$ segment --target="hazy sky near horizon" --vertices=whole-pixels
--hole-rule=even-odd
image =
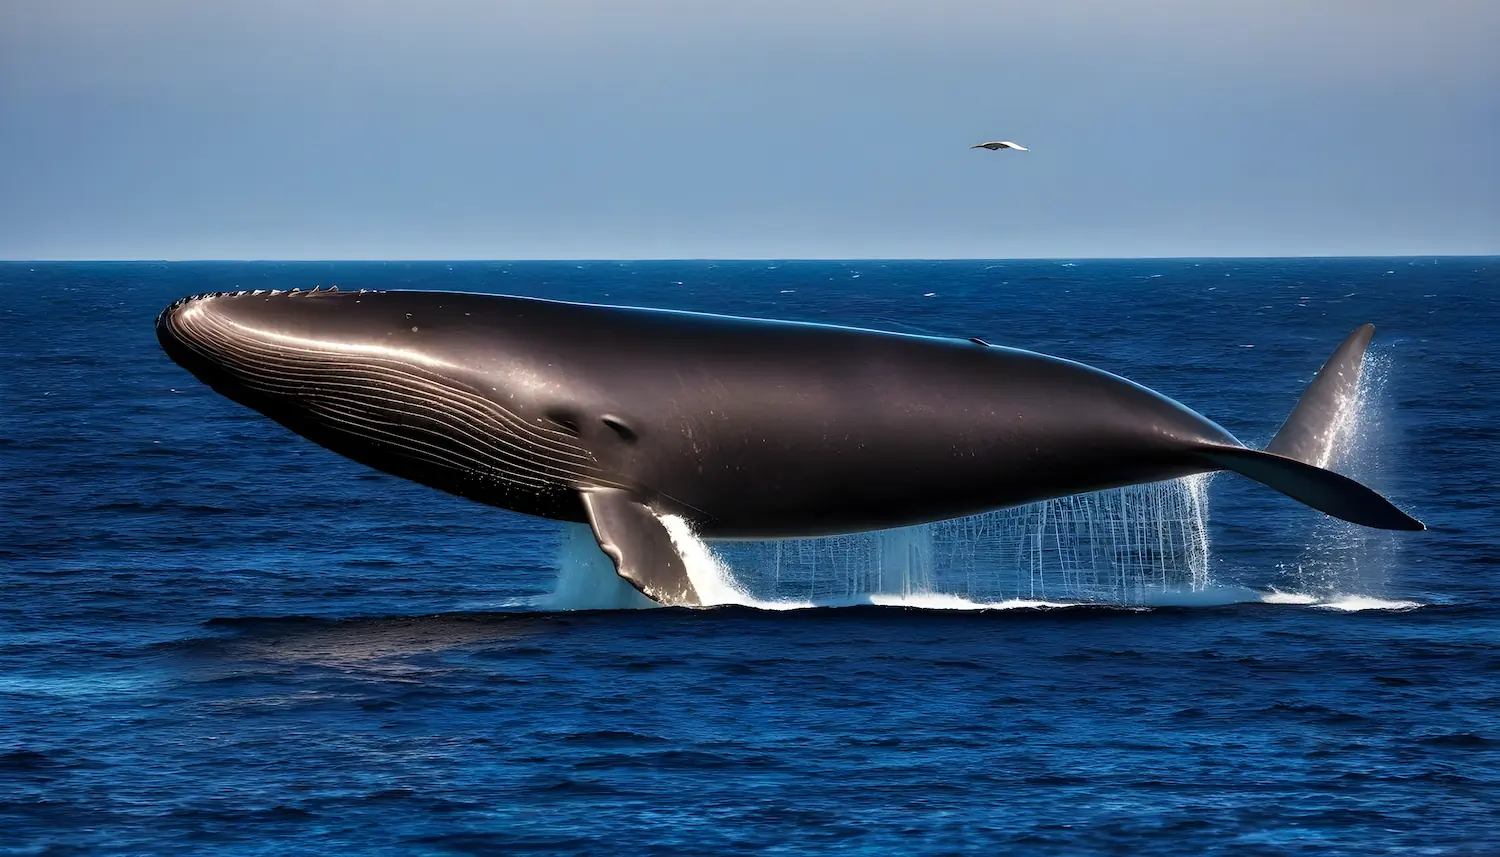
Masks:
[[[682,0],[412,0],[5,0],[0,5],[0,259],[760,258],[1500,254],[1500,3],[1493,0],[1036,0],[772,0],[709,2]],[[967,149],[989,139],[1018,140],[1030,153]]]

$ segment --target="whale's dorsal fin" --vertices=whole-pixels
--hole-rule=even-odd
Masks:
[[[1345,412],[1351,407],[1359,389],[1363,358],[1375,332],[1373,324],[1364,324],[1349,334],[1312,380],[1277,434],[1267,446],[1265,451],[1320,467],[1327,467],[1334,453],[1340,429],[1344,428]]]
[[[628,491],[610,488],[592,488],[581,491],[581,496],[589,521],[599,546],[614,563],[618,574],[645,595],[661,604],[695,606],[701,602],[687,573],[686,565],[662,522],[649,507]]]

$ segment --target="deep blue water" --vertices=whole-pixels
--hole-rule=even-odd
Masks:
[[[1500,259],[908,262],[0,264],[0,854],[432,854],[543,853],[1494,854],[1500,837],[1500,537],[1493,488],[1500,471]],[[487,291],[846,323],[970,336],[1074,358],[1127,376],[1187,403],[1253,444],[1267,441],[1339,338],[1365,320],[1379,326],[1357,447],[1343,464],[1432,527],[1399,536],[1356,531],[1234,476],[1209,484],[1213,590],[1304,593],[1322,606],[1243,599],[1186,608],[1099,604],[1053,609],[928,610],[905,607],[549,611],[563,526],[465,502],[355,465],[208,391],[158,351],[151,322],[170,300],[197,291],[314,286]]]

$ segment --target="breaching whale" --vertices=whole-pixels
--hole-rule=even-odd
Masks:
[[[1078,493],[1220,470],[1235,471],[1332,516],[1373,528],[1416,530],[1424,526],[1371,489],[1324,468],[1343,405],[1353,394],[1373,325],[1353,331],[1319,372],[1266,451],[1247,448],[1216,423],[1175,401],[1121,377],[1069,360],[968,340],[677,311],[583,304],[523,297],[417,291],[295,290],[200,294],[171,304],[156,320],[158,339],[169,356],[212,388],[327,448],[380,470],[487,504],[542,517],[588,523],[620,575],[649,597],[664,604],[697,604],[697,595],[661,516],[679,515],[706,538],[784,538],[839,534],[937,521]]]

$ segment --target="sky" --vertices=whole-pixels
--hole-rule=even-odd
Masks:
[[[1500,5],[1496,0],[946,0],[423,0],[0,0],[0,259],[398,259],[957,258],[1500,254]],[[1030,152],[971,150],[973,143],[1014,139]]]

